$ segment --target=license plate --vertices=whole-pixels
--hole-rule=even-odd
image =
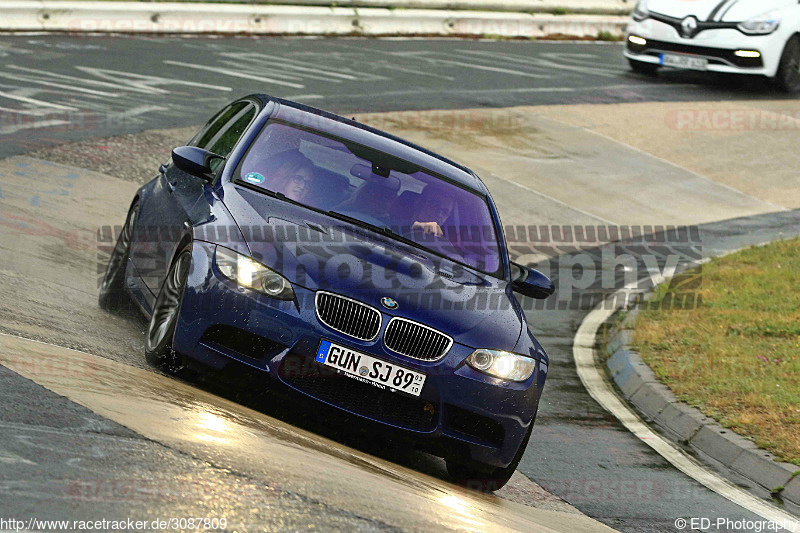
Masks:
[[[695,70],[707,70],[708,60],[704,58],[687,55],[669,54],[661,54],[661,64],[665,66],[672,67]]]
[[[322,339],[315,358],[317,362],[336,369],[354,379],[371,384],[380,388],[405,392],[414,396],[419,396],[426,379],[426,375],[376,358]]]

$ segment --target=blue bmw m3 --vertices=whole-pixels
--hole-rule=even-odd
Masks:
[[[149,319],[144,352],[149,363],[170,370],[188,361],[220,370],[234,361],[262,371],[276,384],[400,432],[445,458],[449,474],[456,480],[481,480],[490,491],[502,487],[514,472],[530,439],[548,368],[548,356],[529,330],[515,293],[542,299],[553,293],[553,284],[542,273],[510,261],[498,212],[484,183],[469,169],[404,140],[328,112],[265,95],[252,95],[234,102],[215,115],[186,146],[174,148],[170,162],[160,167],[158,176],[137,191],[110,258],[100,290],[99,304],[110,311],[133,302]]]

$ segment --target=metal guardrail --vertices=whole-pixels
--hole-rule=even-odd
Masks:
[[[537,38],[558,35],[592,38],[623,35],[628,17],[607,15],[563,15],[516,12],[463,10],[330,7],[316,6],[161,2],[115,2],[40,0],[5,0],[0,8],[0,31],[26,32],[40,31],[90,33],[293,35],[436,36],[453,36],[519,38]]]

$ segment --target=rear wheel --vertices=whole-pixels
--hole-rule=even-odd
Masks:
[[[482,492],[489,492],[499,490],[509,481],[520,462],[527,448],[532,432],[535,420],[535,416],[512,462],[506,467],[493,467],[468,459],[454,457],[445,459],[448,472],[453,481],[468,488]]]
[[[629,58],[628,60],[631,70],[637,73],[651,76],[656,74],[660,66],[661,65],[641,61]]]
[[[779,65],[778,71],[773,80],[781,89],[787,92],[796,92],[800,91],[800,36],[794,35],[787,43],[784,49]]]
[[[172,372],[177,372],[182,367],[180,359],[173,349],[172,344],[183,295],[191,264],[191,253],[189,249],[185,249],[179,253],[171,266],[154,305],[153,312],[149,323],[145,347],[145,355],[148,363],[158,368]]]
[[[138,204],[134,203],[129,210],[126,220],[111,254],[101,286],[98,301],[100,308],[107,310],[118,310],[126,306],[130,301],[125,291],[125,279],[127,263],[129,258],[134,229],[138,210]]]

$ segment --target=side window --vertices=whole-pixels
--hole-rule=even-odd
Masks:
[[[191,144],[227,158],[246,129],[255,116],[258,108],[253,104],[248,102],[238,102],[223,110],[210,121],[207,126],[193,138]],[[223,162],[216,159],[212,164],[212,169],[215,173]]]
[[[237,110],[241,110],[248,104],[241,102],[226,107],[214,115],[194,136],[186,145],[205,148],[211,138],[227,123],[231,116],[232,111],[234,115]]]
[[[205,149],[227,158],[255,116],[256,112],[256,107],[252,104],[247,104],[244,108],[240,110],[232,116],[222,129],[210,140],[210,145]]]

